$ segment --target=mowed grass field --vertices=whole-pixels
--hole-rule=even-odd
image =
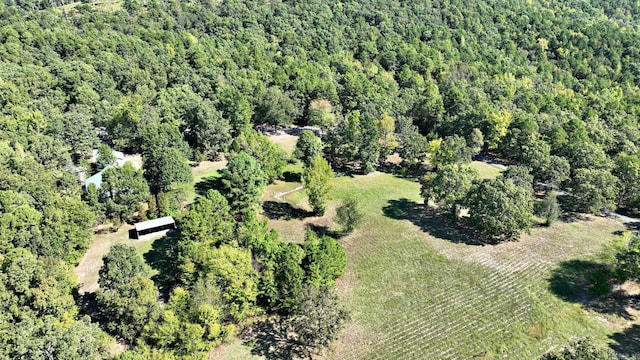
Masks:
[[[595,260],[624,227],[616,221],[595,217],[569,222],[557,222],[552,228],[536,227],[516,241],[493,245],[476,245],[464,242],[465,235],[423,205],[419,195],[419,183],[384,173],[374,173],[366,176],[342,177],[334,179],[328,214],[323,220],[326,225],[336,229],[330,218],[340,199],[349,196],[358,198],[366,215],[364,222],[354,233],[340,240],[348,255],[348,273],[338,281],[338,292],[351,317],[340,338],[323,356],[328,359],[534,359],[549,350],[561,346],[574,337],[590,336],[600,341],[608,341],[609,337],[630,325],[627,320],[614,314],[605,314],[587,310],[580,304],[563,300],[551,289],[551,279],[559,266],[570,260]],[[283,240],[298,242],[303,238],[307,223],[316,223],[318,218],[269,219],[271,226],[279,231]],[[238,340],[212,353],[211,359],[232,359],[251,358],[250,351]],[[300,183],[279,182],[267,188],[264,199],[295,189]],[[294,208],[307,209],[303,189],[280,197]]]
[[[466,235],[424,206],[418,194],[420,186],[417,182],[383,173],[376,172],[365,176],[335,177],[326,216],[312,218],[305,193],[295,176],[286,181],[278,181],[266,188],[263,199],[280,211],[276,216],[263,209],[263,215],[284,241],[302,242],[309,225],[338,230],[332,219],[342,198],[353,197],[358,198],[365,216],[363,223],[354,233],[340,239],[348,257],[347,274],[338,280],[337,290],[344,305],[350,312],[351,318],[337,341],[322,356],[327,359],[534,359],[546,351],[560,346],[573,337],[590,336],[602,341],[632,325],[634,320],[621,318],[615,312],[597,313],[576,302],[562,300],[551,288],[554,271],[570,260],[596,260],[604,249],[624,227],[615,221],[594,217],[555,224],[552,228],[536,227],[516,241],[493,245],[476,245],[465,241]],[[123,242],[133,244],[142,255],[151,248],[153,240],[142,242],[129,240],[125,228],[116,233],[96,235],[94,244],[77,270],[85,291],[95,290],[101,258],[112,244]],[[257,359],[239,338],[210,352],[210,359]],[[195,192],[219,176],[223,163],[206,163],[194,169]],[[485,178],[497,176],[501,170],[494,166],[475,162],[471,165]],[[286,169],[291,173],[300,172],[300,166],[292,165]]]
[[[326,358],[337,359],[533,359],[574,336],[592,336],[600,340],[607,340],[607,336],[622,329],[626,322],[616,317],[587,312],[578,304],[563,301],[551,291],[549,280],[557,266],[564,261],[594,258],[623,226],[610,220],[596,218],[568,223],[557,223],[551,228],[536,228],[516,242],[509,242],[497,245],[471,245],[460,241],[465,237],[437,215],[430,214],[418,197],[419,184],[386,174],[374,176],[336,179],[333,197],[355,196],[360,199],[366,214],[365,222],[355,233],[340,240],[348,254],[348,273],[340,280],[339,289],[345,304],[351,312],[352,320]]]

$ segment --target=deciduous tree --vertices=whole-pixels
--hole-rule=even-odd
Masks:
[[[517,186],[509,179],[494,179],[492,180],[484,180],[472,187],[465,202],[469,210],[470,223],[480,235],[491,238],[499,238],[510,239],[516,237],[521,231],[529,229],[532,223],[533,209],[533,202],[531,192],[526,189]]]
[[[455,164],[449,164],[438,167],[435,174],[426,175],[423,179],[421,193],[425,199],[425,203],[432,200],[454,219],[457,219],[462,204],[472,186],[473,182],[479,178],[478,174],[476,170],[469,167]]]
[[[331,188],[331,187],[329,182],[333,176],[333,172],[328,162],[320,156],[316,156],[311,162],[310,166],[305,167],[302,177],[302,183],[307,193],[311,207],[312,207],[314,212],[319,215],[325,215],[327,197]]]

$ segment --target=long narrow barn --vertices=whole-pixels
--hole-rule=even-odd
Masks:
[[[135,236],[136,239],[143,235],[169,229],[175,229],[176,227],[175,221],[173,217],[169,216],[159,218],[150,220],[134,224]]]

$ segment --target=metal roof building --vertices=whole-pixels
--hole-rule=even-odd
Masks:
[[[134,227],[136,238],[139,238],[139,236],[151,233],[168,229],[175,229],[176,227],[175,220],[170,216],[166,216],[159,218],[150,220],[134,224]]]
[[[86,179],[84,182],[85,190],[90,184],[94,184],[98,190],[101,186],[102,182],[102,178],[103,172],[110,168],[114,168],[112,167],[114,166],[108,165],[106,167],[99,172]]]

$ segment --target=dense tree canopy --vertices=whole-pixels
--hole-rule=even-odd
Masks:
[[[141,337],[146,344],[124,356],[159,357],[203,352],[232,332],[233,321],[251,315],[257,306],[298,316],[302,328],[317,329],[323,339],[300,337],[300,341],[323,346],[336,330],[297,312],[313,301],[335,302],[324,293],[310,295],[301,290],[311,272],[306,248],[283,244],[252,214],[234,215],[256,206],[265,183],[282,177],[288,156],[251,126],[260,125],[312,124],[321,127],[324,156],[338,171],[369,173],[394,150],[407,166],[418,171],[431,150],[438,172],[429,181],[429,189],[442,188],[426,195],[456,212],[471,173],[445,164],[464,163],[480,151],[530,168],[533,179],[557,189],[566,187],[577,210],[596,212],[603,207],[639,207],[637,186],[640,100],[640,39],[637,4],[632,1],[548,2],[480,1],[414,2],[409,6],[382,0],[275,2],[235,1],[126,1],[106,7],[85,2],[29,0],[0,3],[0,253],[6,277],[7,303],[28,309],[37,289],[56,282],[33,269],[48,261],[76,263],[87,248],[96,214],[129,218],[149,190],[156,195],[149,200],[153,215],[169,214],[175,186],[192,180],[187,159],[199,160],[230,152],[231,160],[222,180],[230,213],[220,196],[213,194],[199,200],[181,218],[181,240],[176,249],[181,276],[166,306],[157,304],[157,288],[142,275],[99,296],[107,321],[106,330],[134,344]],[[47,338],[52,347],[50,355],[57,358],[100,358],[99,331],[69,309],[70,316],[59,316],[58,299],[69,300],[69,285],[42,301],[53,315],[16,316],[11,305],[4,306],[0,319],[14,319],[1,341],[2,357],[38,357]],[[477,182],[468,192],[469,219],[482,235],[510,237],[531,225],[531,190],[520,185],[533,181],[516,167],[502,179]],[[108,129],[103,139],[115,149],[143,153],[143,173],[125,167],[106,172],[104,189],[88,188],[81,200],[79,178],[90,173],[89,155],[100,127]],[[97,165],[98,170],[114,163],[103,143]],[[224,213],[218,220],[210,219],[212,212]],[[82,347],[78,332],[87,333]],[[344,215],[346,229],[354,222]],[[145,334],[147,324],[159,325]],[[20,279],[31,279],[31,288]],[[343,318],[339,312],[331,324]]]

